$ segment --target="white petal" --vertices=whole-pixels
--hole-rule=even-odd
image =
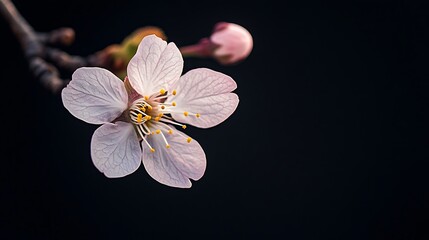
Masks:
[[[76,70],[73,74],[70,83],[62,91],[62,98],[63,104],[68,111],[77,118],[92,124],[101,124],[112,121],[122,114],[122,113],[127,107],[128,96],[126,90],[122,81],[109,71],[101,68],[91,67],[84,67]]]
[[[187,188],[191,187],[191,183],[189,179],[198,180],[203,176],[206,168],[206,157],[202,148],[198,142],[193,139],[190,143],[186,142],[187,138],[186,134],[179,135],[176,130],[173,134],[164,134],[170,146],[171,147],[167,149],[161,135],[156,134],[146,137],[148,141],[155,150],[155,152],[151,152],[148,146],[142,142],[143,154],[143,163],[148,174],[157,181],[163,184],[174,187]]]
[[[119,121],[114,124],[108,123],[101,126],[94,132],[91,143],[91,155],[94,165],[109,178],[113,178],[122,177],[132,173],[140,166],[142,153],[137,136],[132,124]]]
[[[161,88],[167,89],[173,82],[179,79],[183,69],[183,59],[179,50],[174,43],[167,44],[164,40],[154,35],[149,35],[142,40],[135,55],[130,61],[127,68],[128,77],[131,85],[139,94],[149,96],[154,93],[159,92]]]
[[[179,122],[186,123],[202,128],[207,128],[212,127],[224,121],[234,112],[238,105],[239,100],[237,95],[230,92],[235,90],[237,86],[234,80],[230,77],[219,72],[204,68],[200,68],[189,71],[179,79],[173,87],[177,90],[177,94],[167,99],[167,103],[176,102],[176,106],[173,110],[178,112],[172,114],[172,117]],[[184,111],[190,113],[188,116],[183,115]],[[194,114],[201,114],[198,118]]]

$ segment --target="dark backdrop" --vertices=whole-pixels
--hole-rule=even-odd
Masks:
[[[190,189],[176,189],[162,185],[151,179],[142,166],[130,176],[118,179],[108,179],[93,166],[90,157],[90,139],[97,126],[85,123],[73,117],[62,105],[60,97],[52,95],[40,86],[29,73],[20,48],[4,20],[0,20],[1,52],[2,152],[1,239],[163,239],[167,237],[177,239],[247,239],[254,237],[266,239],[428,239],[429,201],[428,178],[428,82],[427,65],[429,20],[427,3],[414,1],[365,1],[341,3],[320,3],[316,1],[286,1],[276,4],[267,1],[240,3],[227,2],[151,1],[119,1],[115,3],[83,1],[33,1],[15,0],[16,6],[37,31],[46,31],[65,26],[73,27],[77,34],[76,43],[65,49],[72,54],[87,55],[119,41],[136,28],[147,25],[162,27],[170,40],[180,46],[191,44],[210,34],[213,25],[219,21],[235,22],[249,29],[254,38],[254,49],[250,57],[239,65],[224,67],[209,59],[185,59],[185,71],[198,67],[208,67],[232,76],[238,84],[239,106],[233,116],[217,127],[207,130],[188,128],[188,133],[200,142],[206,152],[208,163],[205,176]]]

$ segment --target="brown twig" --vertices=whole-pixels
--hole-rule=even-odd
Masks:
[[[59,72],[58,67],[66,70],[73,71],[82,66],[103,66],[102,61],[95,55],[86,57],[72,56],[65,52],[55,48],[49,47],[47,45],[68,45],[72,43],[74,39],[74,33],[73,29],[67,28],[61,28],[48,33],[36,33],[32,27],[28,23],[20,14],[10,0],[0,0],[0,12],[9,24],[13,32],[20,43],[25,57],[28,61],[30,71],[43,86],[54,93],[58,93],[67,85],[68,81],[61,79]],[[55,63],[56,66],[52,65],[48,61]]]

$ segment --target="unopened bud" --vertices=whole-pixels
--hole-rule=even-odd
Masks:
[[[231,64],[235,63],[244,59],[251,53],[253,46],[253,40],[251,34],[243,27],[239,25],[232,23],[221,22],[216,25],[210,39],[210,41],[219,46],[214,50],[214,56],[217,60],[223,64]]]
[[[252,50],[253,46],[253,39],[250,33],[243,27],[233,23],[221,22],[216,24],[210,37],[201,39],[197,44],[180,48],[181,51],[184,56],[211,57],[215,59],[222,64],[227,65],[236,63],[248,57]]]

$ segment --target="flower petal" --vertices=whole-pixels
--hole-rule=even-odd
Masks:
[[[149,35],[142,40],[134,57],[130,61],[127,68],[128,77],[131,85],[136,91],[142,95],[147,95],[149,96],[154,93],[159,92],[161,88],[167,89],[174,81],[179,79],[183,69],[183,59],[179,50],[173,42],[168,44],[160,38],[154,35]]]
[[[189,179],[198,180],[203,176],[206,168],[206,157],[202,148],[198,142],[194,140],[188,143],[186,139],[189,137],[182,133],[180,134],[176,131],[171,134],[165,134],[166,139],[171,147],[167,149],[162,136],[157,134],[148,136],[147,139],[156,152],[151,152],[148,146],[144,143],[142,143],[143,155],[143,163],[149,175],[160,183],[173,187],[188,188],[192,185]]]
[[[122,177],[131,174],[140,166],[142,153],[137,136],[132,124],[119,121],[115,123],[107,123],[99,127],[93,134],[91,142],[91,156],[94,164],[98,170],[104,173],[106,177],[113,178]]]
[[[92,124],[101,124],[112,121],[122,114],[122,113],[127,107],[127,101],[128,99],[126,90],[122,81],[109,71],[101,68],[91,67],[84,67],[76,70],[73,74],[70,83],[62,91],[62,98],[63,104],[68,111],[77,118]]]
[[[175,102],[176,106],[173,110],[172,117],[179,122],[186,123],[202,128],[207,128],[212,127],[224,121],[234,112],[238,105],[239,100],[237,95],[230,92],[235,90],[237,86],[234,80],[230,77],[219,72],[204,68],[200,68],[189,71],[179,79],[173,87],[177,90],[177,94],[167,99],[167,103]],[[185,117],[184,112],[190,113]],[[199,113],[198,117],[195,116]]]

